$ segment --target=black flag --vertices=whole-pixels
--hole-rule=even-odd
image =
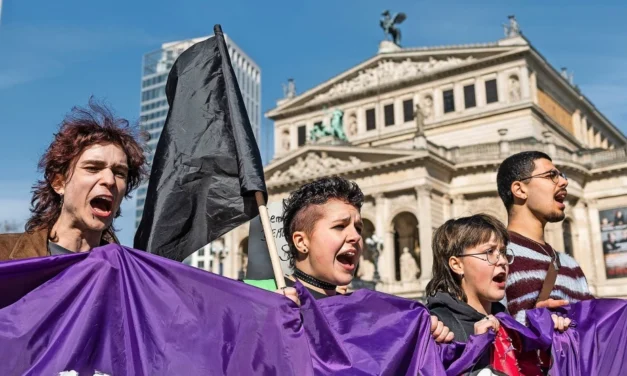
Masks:
[[[134,247],[172,259],[181,261],[197,250],[225,233],[258,215],[254,191],[262,191],[267,196],[261,158],[231,63],[221,26],[216,24],[213,37],[194,45],[180,55],[169,74],[166,89],[169,111],[154,157],[142,219],[135,235]]]

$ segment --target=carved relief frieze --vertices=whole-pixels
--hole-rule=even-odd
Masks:
[[[340,170],[355,168],[359,166],[365,166],[371,163],[365,162],[354,156],[351,156],[347,159],[343,159],[331,157],[325,152],[310,152],[303,156],[298,157],[296,163],[284,170],[279,170],[273,173],[267,182],[271,184],[276,183],[283,183],[291,181],[328,175]]]
[[[308,103],[321,102],[330,99],[364,91],[368,89],[391,83],[397,82],[424,75],[437,71],[475,61],[477,58],[470,56],[464,59],[455,57],[449,57],[445,59],[436,59],[432,57],[427,61],[413,61],[409,59],[401,61],[394,61],[388,60],[382,61],[375,67],[363,70],[358,73],[356,77],[338,83],[334,85],[327,91],[318,95]]]

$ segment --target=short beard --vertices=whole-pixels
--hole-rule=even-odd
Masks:
[[[563,212],[559,212],[561,213],[553,213],[546,217],[546,221],[549,223],[554,223],[562,221],[565,219],[565,213]]]

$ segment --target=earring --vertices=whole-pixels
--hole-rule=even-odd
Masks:
[[[308,249],[306,246],[303,251],[304,254],[308,253]]]
[[[62,194],[60,194],[60,205],[62,206],[64,202],[64,195]]]

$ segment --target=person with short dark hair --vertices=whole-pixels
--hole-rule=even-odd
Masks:
[[[283,203],[283,219],[284,231],[290,250],[289,254],[290,264],[294,269],[294,273],[286,278],[287,287],[282,293],[299,305],[298,297],[293,287],[296,280],[300,281],[316,299],[345,294],[346,288],[353,280],[363,248],[361,208],[364,200],[364,195],[356,183],[337,176],[318,179],[302,186],[291,194]],[[438,342],[450,342],[455,335],[436,317],[432,315],[431,330],[433,338]]]
[[[113,226],[114,219],[120,215],[120,204],[140,183],[146,175],[146,160],[144,152],[133,129],[125,119],[116,118],[107,107],[90,100],[88,108],[75,108],[65,117],[58,132],[42,157],[38,165],[45,175],[34,187],[32,201],[31,216],[26,224],[24,233],[0,235],[0,260],[19,259],[87,251],[98,246],[117,241]]]
[[[351,283],[363,248],[363,241],[361,234],[363,227],[360,211],[364,198],[363,194],[357,184],[339,177],[321,178],[305,185],[292,193],[284,202],[283,207],[284,232],[290,249],[288,256],[295,273],[287,282],[293,284],[293,280],[298,279],[317,297],[337,295],[337,286],[344,286]]]
[[[510,266],[510,273],[506,289],[506,295],[508,310],[519,322],[526,323],[525,311],[536,307],[555,307],[592,298],[586,279],[580,267],[574,259],[565,253],[556,251],[544,238],[546,224],[562,221],[565,217],[565,203],[567,195],[568,180],[564,174],[556,168],[547,154],[537,151],[528,151],[515,154],[505,159],[499,167],[497,175],[498,192],[508,212],[508,228],[512,249],[516,255],[516,259]],[[544,282],[547,277],[550,263],[557,271],[557,277],[548,299],[542,302],[538,301]]]

